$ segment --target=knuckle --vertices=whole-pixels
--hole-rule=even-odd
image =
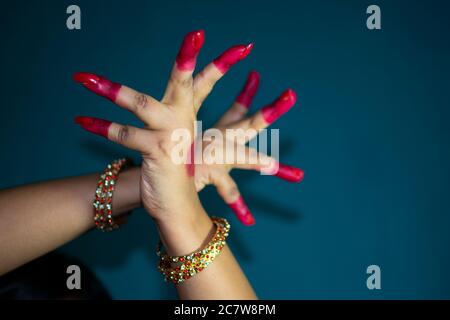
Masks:
[[[180,81],[180,84],[182,87],[187,89],[192,87],[193,81],[192,77],[187,77],[189,78],[183,79]]]
[[[193,78],[189,76],[190,77],[186,77],[172,76],[170,80],[171,83],[176,86],[183,87],[181,88],[187,89],[191,88],[193,83]]]
[[[240,194],[238,189],[236,185],[235,185],[228,188],[227,193],[227,197],[228,195],[229,199],[234,199],[238,198]]]
[[[200,82],[204,82],[206,79],[206,75],[205,70],[200,71],[197,75],[197,76]]]
[[[142,93],[136,93],[134,100],[134,107],[136,111],[146,108],[148,104],[148,99],[146,95]]]
[[[121,126],[118,131],[117,138],[118,142],[120,143],[124,143],[129,140],[131,130],[129,126]]]
[[[170,149],[171,149],[166,142],[161,140],[157,142],[156,146],[159,154],[163,156],[162,157],[166,158],[170,158],[171,154]]]
[[[248,118],[248,128],[257,129],[259,128],[258,122],[256,117],[254,116],[252,116]]]
[[[202,84],[205,90],[205,92],[208,92],[212,90],[215,84],[215,81],[211,77],[207,75],[205,71],[201,71],[198,76],[200,77],[201,81]]]

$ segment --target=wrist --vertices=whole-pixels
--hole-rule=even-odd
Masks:
[[[214,231],[214,226],[212,221],[208,215],[201,206],[191,208],[180,213],[178,219],[168,219],[156,221],[161,240],[169,255],[177,256],[189,254],[202,248],[208,243]]]
[[[130,167],[121,172],[117,182],[116,189],[114,193],[113,202],[113,216],[120,216],[125,213],[141,206],[140,191],[139,185],[140,173],[140,167]]]

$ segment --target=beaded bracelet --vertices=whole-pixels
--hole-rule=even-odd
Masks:
[[[177,284],[189,279],[209,266],[221,252],[225,245],[227,236],[229,235],[230,225],[226,219],[215,217],[211,218],[216,227],[216,232],[211,240],[204,249],[198,251],[184,256],[170,256],[161,251],[162,244],[160,241],[157,248],[157,254],[160,258],[158,267],[159,271],[163,274],[165,281],[171,282]]]
[[[119,173],[131,163],[129,160],[122,158],[112,162],[105,168],[98,181],[93,204],[94,210],[94,219],[96,228],[102,231],[112,231],[118,228],[120,226],[113,220],[112,213],[112,198]]]

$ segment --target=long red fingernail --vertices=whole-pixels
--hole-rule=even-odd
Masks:
[[[95,74],[82,72],[78,72],[73,75],[73,80],[81,84],[91,91],[112,101],[115,102],[119,91],[121,87],[121,84],[113,82],[107,79],[102,77]]]
[[[236,101],[249,108],[250,105],[257,90],[259,85],[260,77],[259,73],[255,71],[251,71],[248,76],[247,80],[244,86],[244,87],[236,99]]]
[[[303,180],[304,176],[304,172],[302,169],[286,165],[280,164],[278,166],[278,172],[274,175],[282,179],[286,180],[290,182],[299,182]]]
[[[199,31],[194,31],[187,34],[184,39],[176,59],[177,68],[182,71],[190,71],[194,70],[198,53],[203,45],[204,41],[204,30],[197,30]]]
[[[80,116],[75,117],[75,123],[78,124],[84,129],[92,133],[108,138],[108,133],[111,123],[110,121],[97,118]]]
[[[281,116],[289,110],[295,103],[297,98],[295,93],[292,89],[288,89],[279,97],[271,104],[262,108],[261,112],[264,119],[268,124],[270,124],[277,120]]]
[[[214,65],[219,69],[222,74],[226,73],[232,65],[245,58],[251,51],[253,47],[253,43],[246,45],[239,45],[231,47],[213,61]]]
[[[236,216],[244,225],[249,226],[253,225],[255,224],[255,220],[249,209],[245,203],[241,195],[236,201],[230,204],[228,204],[231,209],[232,209]]]

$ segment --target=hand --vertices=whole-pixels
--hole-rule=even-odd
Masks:
[[[245,156],[246,162],[240,164],[236,161],[230,163],[220,164],[211,164],[205,158],[200,164],[196,164],[195,171],[195,182],[197,191],[201,190],[207,185],[211,184],[216,186],[218,192],[225,202],[233,211],[238,219],[245,225],[253,225],[255,220],[239,191],[237,185],[229,173],[233,168],[254,170],[268,174],[272,174],[291,182],[300,182],[304,175],[303,170],[293,167],[280,164],[273,158],[263,154],[258,153],[248,147],[240,148],[233,148],[238,151],[235,156]],[[296,95],[291,89],[287,90],[274,101],[251,116],[245,117],[248,112],[252,100],[258,89],[260,76],[257,72],[253,71],[249,73],[246,83],[232,105],[213,127],[220,130],[224,135],[227,129],[253,129],[257,132],[265,128],[272,123],[291,108],[296,103]],[[203,151],[209,145],[216,143],[218,141],[208,142],[203,140]],[[254,136],[247,136],[243,143],[247,142]],[[229,151],[229,149],[223,148],[223,152]]]
[[[196,31],[190,33],[186,36],[176,59],[163,99],[159,101],[148,95],[136,91],[121,84],[115,83],[94,74],[84,73],[78,73],[74,75],[74,80],[82,84],[90,90],[113,101],[118,105],[134,113],[144,124],[144,128],[138,128],[89,117],[77,117],[76,122],[89,131],[103,136],[115,142],[132,149],[140,151],[143,159],[141,173],[141,196],[143,204],[152,217],[159,222],[166,221],[182,221],[193,217],[183,217],[200,209],[193,177],[192,166],[187,166],[174,163],[171,158],[171,150],[181,143],[172,141],[171,134],[177,129],[185,129],[193,138],[196,115],[202,103],[211,91],[216,83],[228,70],[231,66],[248,55],[252,48],[252,44],[234,46],[229,49],[211,63],[193,79],[192,74],[194,70],[197,56],[203,44],[203,31]],[[184,154],[189,154],[192,142],[183,141],[180,148]]]

